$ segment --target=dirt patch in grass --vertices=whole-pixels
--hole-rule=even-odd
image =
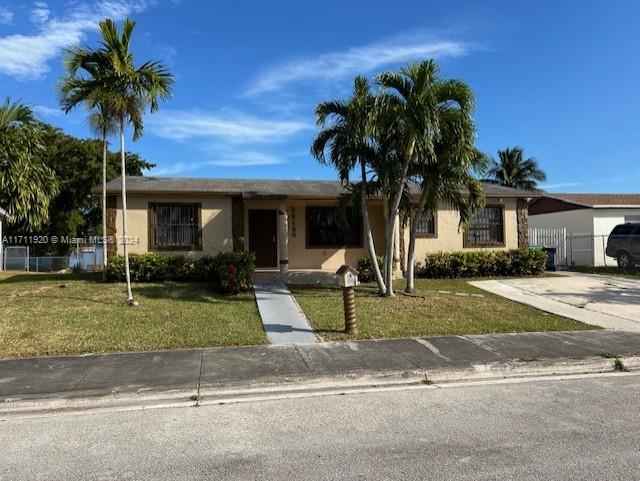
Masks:
[[[321,336],[331,340],[385,338],[416,336],[452,335],[515,332],[590,329],[595,327],[543,312],[485,292],[472,286],[465,280],[421,280],[416,280],[417,296],[413,297],[398,295],[394,298],[380,298],[374,286],[365,284],[356,289],[356,304],[359,332],[357,336],[347,336],[342,331],[344,327],[341,289],[337,287],[309,286],[289,286],[313,326]]]

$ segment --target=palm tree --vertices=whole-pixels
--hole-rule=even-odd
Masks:
[[[454,210],[459,212],[461,226],[467,223],[484,202],[482,186],[475,176],[487,165],[485,159],[474,146],[474,125],[472,116],[474,105],[473,93],[465,83],[455,80],[439,80],[434,86],[438,103],[438,117],[439,133],[432,141],[434,158],[430,158],[430,152],[423,154],[426,160],[413,162],[409,176],[416,181],[421,189],[421,195],[417,204],[412,210],[408,251],[406,292],[414,293],[415,244],[418,226],[425,211],[435,212],[441,202],[445,202]],[[419,149],[418,158],[422,160]]]
[[[89,123],[93,131],[99,135],[103,144],[102,161],[102,228],[103,258],[103,280],[106,280],[106,274],[108,262],[108,258],[107,215],[106,211],[107,197],[106,187],[107,181],[107,164],[108,142],[108,137],[117,132],[117,124],[113,112],[110,110],[108,105],[100,105],[97,111],[90,114],[89,119]]]
[[[132,20],[126,18],[121,34],[113,21],[108,19],[100,22],[99,27],[102,36],[100,49],[83,49],[83,62],[68,62],[68,78],[63,83],[63,105],[76,105],[83,102],[91,110],[96,110],[108,117],[115,119],[120,138],[123,240],[127,289],[127,305],[132,306],[136,304],[132,294],[128,253],[127,205],[126,186],[125,133],[127,125],[132,125],[134,141],[142,136],[144,115],[147,105],[152,113],[159,108],[159,101],[171,97],[173,78],[169,71],[160,63],[155,61],[146,62],[136,69],[133,54],[130,50],[131,37],[136,23]],[[79,74],[79,70],[89,74],[86,78]]]
[[[8,98],[0,106],[0,203],[7,210],[9,223],[31,230],[39,228],[48,218],[50,202],[58,192],[57,180],[53,171],[45,163],[42,158],[43,151],[40,126],[29,107],[18,102],[11,102]]]
[[[106,269],[108,264],[106,203],[107,161],[108,137],[116,133],[118,129],[117,120],[109,103],[110,93],[105,79],[110,75],[110,61],[104,51],[94,50],[82,47],[75,47],[66,51],[64,64],[66,73],[59,86],[60,96],[60,103],[67,114],[74,108],[83,103],[90,112],[88,121],[91,128],[100,138],[103,145],[102,168],[102,210],[103,252],[103,279],[106,279]]]
[[[333,165],[337,170],[342,184],[349,184],[350,173],[354,168],[359,168],[361,177],[360,185],[357,190],[360,196],[360,204],[367,249],[372,262],[374,274],[380,293],[386,292],[386,287],[378,265],[369,216],[367,204],[368,195],[367,182],[368,123],[375,103],[375,99],[365,78],[358,76],[354,82],[353,96],[347,101],[331,101],[320,103],[316,109],[316,117],[317,123],[321,130],[313,141],[311,149],[312,154],[320,163]],[[329,159],[325,154],[325,150],[329,150]]]
[[[397,130],[400,136],[399,141],[400,145],[398,173],[396,181],[388,195],[390,199],[389,216],[385,230],[385,269],[387,289],[386,296],[394,296],[392,280],[393,272],[393,257],[396,220],[400,213],[400,205],[407,181],[410,166],[414,159],[416,151],[420,151],[423,162],[435,158],[434,141],[440,134],[438,110],[439,101],[436,87],[439,83],[437,76],[438,68],[433,59],[419,63],[415,63],[402,68],[400,72],[387,72],[379,75],[376,80],[386,91],[378,97],[376,113],[375,130],[382,131],[388,129],[390,124],[399,123]]]
[[[489,178],[504,186],[524,190],[537,190],[537,181],[544,182],[546,179],[546,173],[540,168],[536,159],[532,157],[525,159],[523,147],[514,147],[498,151],[499,163],[494,160],[487,171]]]

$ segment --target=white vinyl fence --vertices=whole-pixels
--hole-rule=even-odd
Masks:
[[[556,266],[566,267],[571,266],[616,266],[616,260],[610,257],[606,256],[606,247],[608,235],[596,235],[589,233],[575,233],[567,232],[565,228],[529,228],[529,246],[534,246],[552,248],[556,248]]]
[[[555,248],[556,250],[555,262],[556,266],[568,266],[567,249],[567,235],[566,228],[529,228],[528,234],[529,238],[529,246],[533,247],[534,246],[546,248]]]

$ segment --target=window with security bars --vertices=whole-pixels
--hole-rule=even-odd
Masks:
[[[150,248],[157,250],[201,250],[200,204],[157,204],[150,204]]]
[[[434,213],[429,210],[425,210],[422,214],[417,226],[416,234],[423,237],[434,236],[436,235],[436,222]]]
[[[347,209],[343,220],[338,214],[337,207],[326,207],[307,207],[306,213],[307,231],[307,243],[308,247],[351,247],[362,245],[362,228],[361,219],[353,209]]]
[[[504,246],[504,214],[502,206],[486,206],[483,210],[476,214],[476,215],[467,228],[465,232],[465,247],[500,246]]]

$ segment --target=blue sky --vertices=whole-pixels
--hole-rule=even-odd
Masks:
[[[562,1],[511,2],[501,1],[408,1],[399,9],[380,1],[256,1],[210,2],[190,0],[0,1],[0,94],[32,104],[41,118],[77,136],[89,136],[82,110],[65,117],[58,109],[55,88],[61,73],[61,51],[70,44],[97,42],[96,23],[106,15],[119,21],[129,15],[138,21],[133,46],[138,61],[157,59],[166,63],[176,76],[175,97],[146,119],[144,138],[127,146],[157,165],[154,175],[267,178],[335,178],[333,170],[319,166],[307,152],[315,130],[312,110],[319,100],[348,96],[354,75],[373,76],[380,71],[395,69],[409,61],[433,57],[439,61],[444,76],[463,79],[476,91],[478,147],[494,156],[499,148],[518,145],[537,158],[549,177],[545,186],[549,191],[640,192],[640,1]]]

